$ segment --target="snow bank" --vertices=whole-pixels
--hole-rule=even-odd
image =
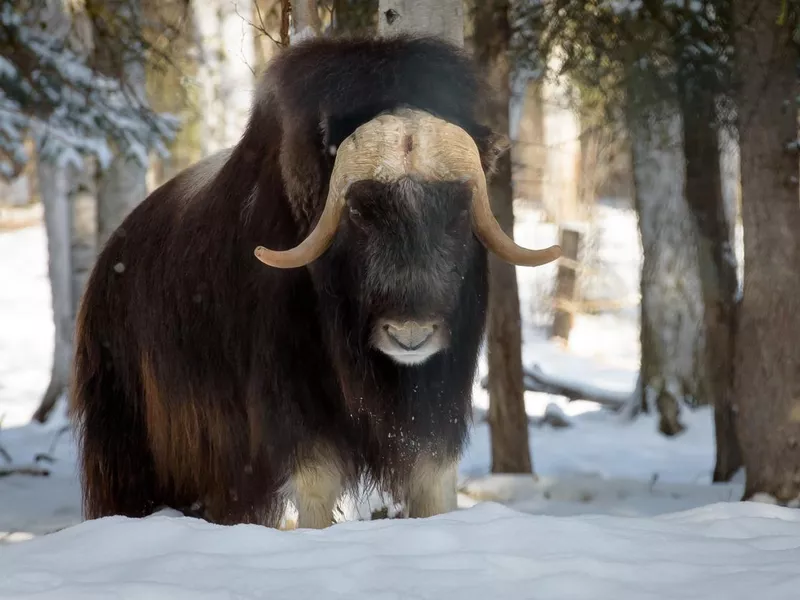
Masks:
[[[796,598],[800,575],[800,512],[759,504],[718,504],[688,512],[650,519],[607,517],[550,517],[525,515],[490,502],[463,511],[424,520],[400,520],[346,523],[321,531],[279,531],[253,526],[220,527],[191,519],[160,514],[139,521],[117,517],[91,522],[21,544],[0,548],[0,598],[79,600],[115,598],[184,599],[315,598],[477,600],[498,598],[651,600],[705,598],[790,600]]]

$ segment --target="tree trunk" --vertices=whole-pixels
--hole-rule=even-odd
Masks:
[[[90,167],[87,160],[83,169],[79,171],[72,167],[63,167],[44,162],[38,167],[42,201],[45,207],[45,220],[48,237],[48,248],[51,254],[50,267],[50,276],[54,307],[53,311],[55,327],[54,357],[50,383],[33,417],[37,422],[46,422],[62,393],[66,391],[70,380],[74,332],[80,300],[96,256],[96,200],[92,186]],[[62,275],[61,269],[67,269],[66,275]],[[57,254],[54,265],[53,252]]]
[[[147,181],[148,159],[146,149],[142,148],[138,153],[117,151],[108,167],[96,174],[97,186],[97,244],[98,250],[103,247],[111,235],[121,224],[125,218],[147,195]],[[143,105],[147,105],[147,97],[145,67],[142,57],[126,55],[123,48],[114,43],[114,30],[102,31],[95,43],[95,59],[100,70],[111,76],[121,77],[129,91]],[[130,27],[140,27],[142,22],[141,0],[129,0],[121,7],[112,2],[100,9],[125,11],[126,24]]]
[[[251,0],[253,13],[252,20],[256,29],[253,33],[254,39],[254,72],[258,74],[262,73],[269,62],[282,48],[284,31],[282,31],[285,0]],[[289,43],[289,37],[288,14],[285,34],[287,46]]]
[[[51,290],[54,327],[54,345],[53,360],[49,385],[33,417],[37,422],[44,422],[58,400],[68,387],[72,352],[72,343],[74,330],[72,312],[71,222],[69,196],[69,177],[68,168],[39,158],[37,166],[38,184],[41,200],[44,206],[44,217],[48,248],[48,268]]]
[[[249,21],[253,11],[253,0],[229,0],[221,5],[221,35],[223,42],[223,49],[219,94],[225,113],[222,142],[225,147],[233,146],[238,142],[246,127],[250,112],[252,96],[255,85],[255,77],[254,70],[256,62],[254,29]]]
[[[520,307],[515,266],[504,262],[492,255],[490,261],[489,319],[487,340],[488,346],[490,408],[488,418],[490,428],[492,455],[492,473],[532,473],[528,434],[528,420],[525,408],[521,351],[522,347]],[[473,42],[476,59],[488,74],[494,89],[497,93],[494,104],[491,108],[489,124],[497,134],[509,135],[510,68],[508,52],[511,34],[509,19],[509,0],[483,0],[475,4]],[[514,222],[511,155],[507,152],[499,158],[497,171],[489,183],[489,192],[493,211],[499,223],[508,235],[513,236]]]
[[[146,180],[147,168],[132,158],[123,156],[116,156],[107,169],[100,174],[98,185],[97,229],[98,237],[98,247],[102,248],[110,236],[135,206],[139,204],[146,196],[147,192]]]
[[[737,0],[734,6],[735,40],[739,85],[738,92],[744,244],[744,293],[739,315],[738,339],[747,341],[737,345],[736,354],[734,410],[746,474],[745,500],[759,494],[770,495],[780,503],[796,506],[800,501],[800,345],[800,279],[797,274],[800,257],[800,206],[798,200],[798,159],[796,153],[787,151],[787,143],[797,140],[797,50],[792,44],[791,34],[796,24],[792,18],[780,24],[781,2],[765,3],[754,0]]]
[[[79,304],[96,258],[97,242],[97,197],[94,179],[94,169],[90,161],[86,159],[84,169],[79,173],[75,173],[70,197],[71,213],[72,278],[71,290],[72,321],[76,322]]]
[[[378,0],[333,0],[333,14],[334,24],[333,28],[336,33],[351,34],[366,34],[370,35],[374,34],[377,22],[378,6]]]
[[[290,43],[294,44],[299,42],[304,39],[320,36],[322,28],[321,20],[319,16],[316,0],[292,0],[291,4],[292,26],[290,30]]]
[[[379,34],[384,36],[405,33],[424,33],[439,36],[459,46],[464,46],[464,27],[463,4],[462,0],[439,0],[435,1],[425,0],[380,0],[379,5],[378,24]]]
[[[74,332],[78,303],[94,259],[94,223],[86,221],[87,214],[91,220],[95,201],[90,189],[76,183],[81,179],[85,182],[89,161],[83,161],[86,166],[76,169],[74,165],[62,165],[42,158],[42,148],[37,148],[40,155],[37,164],[40,197],[45,209],[45,222],[48,240],[50,284],[53,301],[54,335],[54,348],[50,382],[32,418],[45,423],[63,393],[67,391],[70,379]],[[72,28],[72,34],[67,38],[73,47],[85,53],[91,44],[87,28],[79,26],[80,13],[65,13],[63,4],[54,0],[49,0],[41,5],[40,19],[54,32]],[[80,190],[78,194],[72,195],[77,186]]]
[[[252,69],[255,64],[255,53],[252,27],[244,20],[253,13],[252,0],[204,0],[192,3],[194,23],[202,50],[202,57],[198,75],[202,91],[201,111],[203,116],[202,154],[206,156],[237,143],[246,126],[254,82]]]
[[[731,238],[731,230],[723,197],[719,143],[714,92],[702,81],[689,81],[681,76],[678,87],[682,113],[686,171],[685,196],[698,233],[698,265],[703,297],[705,351],[704,355],[707,401],[715,407],[716,464],[713,477],[714,481],[728,481],[741,466],[741,455],[732,410],[733,360],[734,356],[737,282],[736,261]],[[694,73],[685,62],[679,73]]]
[[[702,320],[700,283],[696,268],[697,262],[696,234],[684,196],[685,166],[681,137],[682,129],[680,116],[668,106],[660,110],[652,107],[649,119],[631,117],[629,124],[631,135],[635,196],[643,253],[641,282],[641,408],[648,412],[654,403],[660,417],[659,431],[669,436],[679,434],[685,428],[680,420],[681,404],[688,400],[703,403],[707,395],[703,387],[702,335],[698,325]]]

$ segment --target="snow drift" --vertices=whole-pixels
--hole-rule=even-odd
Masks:
[[[465,510],[422,520],[393,520],[342,523],[325,530],[280,531],[249,525],[223,527],[165,512],[140,520],[114,517],[88,522],[56,533],[0,549],[0,598],[79,600],[116,598],[181,599],[347,598],[351,600],[426,599],[446,600],[523,599],[653,600],[703,598],[790,600],[796,598],[800,584],[800,512],[755,503],[726,503],[649,519],[588,516],[566,518],[526,515],[490,502]]]

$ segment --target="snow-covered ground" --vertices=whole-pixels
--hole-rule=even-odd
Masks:
[[[684,416],[688,431],[670,440],[658,434],[655,419],[645,416],[632,422],[593,403],[534,393],[526,394],[535,476],[490,476],[489,432],[483,418],[488,401],[485,391],[475,383],[475,427],[461,465],[459,512],[423,521],[392,520],[341,523],[325,531],[274,531],[253,526],[219,527],[166,512],[140,521],[115,518],[80,524],[80,491],[76,474],[74,441],[69,433],[58,435],[65,421],[64,406],[46,426],[28,423],[48,379],[52,339],[44,230],[40,225],[0,234],[0,442],[16,464],[31,464],[43,452],[53,460],[37,463],[51,472],[47,477],[13,475],[0,480],[0,598],[307,598],[315,597],[382,598],[612,598],[616,600],[719,597],[748,599],[757,593],[774,600],[795,598],[800,579],[800,516],[789,509],[739,502],[741,483],[711,485],[714,450],[711,411],[701,410]],[[568,348],[547,340],[548,311],[541,291],[550,288],[555,266],[518,270],[525,339],[524,360],[554,378],[576,381],[622,398],[634,387],[638,360],[637,293],[639,256],[635,215],[609,204],[600,207],[590,239],[597,249],[582,293],[587,297],[630,301],[617,312],[577,317]],[[539,225],[534,214],[521,211],[515,236],[527,246],[554,242],[553,226]],[[547,412],[564,414],[571,426],[557,429],[538,420]],[[344,512],[351,517],[368,515],[378,499],[370,498]]]
[[[778,600],[796,599],[800,575],[800,512],[757,504],[714,505],[682,513],[648,519],[604,516],[559,517],[526,515],[497,504],[486,503],[470,509],[425,520],[402,520],[343,523],[323,531],[277,531],[254,526],[219,527],[191,519],[157,515],[138,521],[115,517],[82,525],[0,551],[0,598],[56,600],[122,599],[171,600],[252,599],[449,600],[566,600],[630,600],[701,599],[751,600],[756,597]]]

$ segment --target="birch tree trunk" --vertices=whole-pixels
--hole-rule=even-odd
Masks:
[[[37,172],[39,192],[44,208],[44,219],[47,237],[48,253],[48,272],[50,281],[54,327],[54,344],[53,359],[49,384],[33,418],[39,422],[44,422],[60,397],[68,387],[74,330],[72,302],[71,226],[69,195],[69,176],[67,168],[54,162],[40,158],[37,162]]]
[[[45,221],[48,240],[50,281],[53,301],[54,333],[54,350],[50,382],[32,418],[39,422],[45,422],[63,393],[67,390],[70,378],[74,331],[79,301],[94,260],[95,226],[93,219],[95,211],[95,200],[90,168],[92,161],[84,159],[82,166],[58,164],[54,159],[41,157],[48,154],[43,147],[38,147],[40,156],[37,165],[40,197],[45,208]],[[67,16],[59,0],[49,0],[41,5],[43,22],[58,36],[65,36],[73,50],[82,53],[88,52],[91,45],[91,34],[76,11]]]
[[[520,306],[516,273],[516,267],[490,255],[489,317],[487,338],[489,367],[488,386],[490,401],[488,420],[490,430],[493,473],[531,473],[533,469],[530,455],[528,421],[524,400],[524,386],[521,351],[522,347]],[[511,71],[509,60],[509,48],[511,33],[509,18],[510,4],[508,0],[480,0],[475,4],[473,44],[476,59],[488,75],[496,96],[489,112],[489,126],[498,134],[509,136],[509,118]],[[506,234],[513,237],[514,223],[511,154],[507,151],[498,160],[496,172],[489,183],[489,193],[494,214]]]
[[[797,154],[787,150],[787,143],[798,139],[797,112],[797,50],[791,36],[797,24],[791,9],[781,16],[781,2],[766,3],[755,0],[737,0],[734,4],[734,36],[738,73],[738,104],[744,238],[744,296],[740,307],[738,337],[742,342],[736,348],[734,411],[746,474],[745,500],[766,494],[779,503],[794,506],[800,505],[800,345],[800,278],[797,271],[800,260],[800,204],[798,200],[798,180],[800,173]]]
[[[447,40],[459,46],[464,46],[464,23],[463,4],[462,0],[380,0],[379,5],[378,26],[379,34],[385,36],[407,33],[418,33],[435,35]]]
[[[40,161],[37,168],[41,199],[45,209],[45,222],[48,240],[49,262],[49,271],[53,302],[54,332],[54,353],[50,383],[32,418],[39,422],[46,422],[62,393],[66,391],[69,385],[76,318],[80,300],[96,256],[96,202],[91,175],[90,161],[85,160],[82,170],[48,161]]]
[[[97,254],[97,197],[94,179],[94,170],[87,159],[85,170],[75,175],[70,199],[71,209],[72,285],[72,293],[71,297],[73,321],[76,321],[79,304]]]
[[[686,168],[683,150],[682,121],[677,108],[652,109],[649,118],[631,118],[629,125],[631,133],[635,196],[643,254],[641,278],[641,403],[644,410],[656,408],[660,416],[659,430],[666,435],[675,435],[685,429],[679,418],[682,403],[706,398],[703,354],[701,284],[697,271],[697,240],[692,218],[684,198]]]

